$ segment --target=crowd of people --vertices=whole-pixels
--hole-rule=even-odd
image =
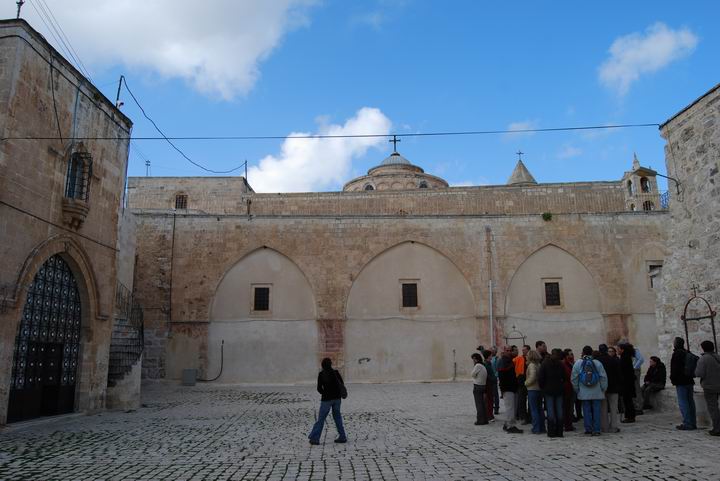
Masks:
[[[496,347],[487,350],[482,346],[470,356],[474,364],[471,374],[476,412],[476,425],[488,425],[499,413],[501,400],[504,408],[503,429],[509,433],[524,433],[516,424],[529,424],[533,434],[545,434],[549,437],[563,437],[564,432],[575,430],[574,423],[582,419],[585,434],[595,436],[605,433],[619,433],[621,423],[634,423],[637,417],[653,407],[653,396],[665,388],[667,377],[666,365],[656,356],[651,356],[642,385],[640,379],[644,357],[630,342],[621,342],[616,346],[600,344],[596,351],[590,346],[583,347],[580,359],[576,359],[572,349],[552,349],[549,353],[545,341],[536,341],[534,350],[529,346],[505,346],[499,356]],[[699,377],[712,425],[709,435],[720,436],[720,358],[712,341],[701,342],[703,354],[699,357],[685,349],[685,341],[677,336],[670,364],[670,380],[676,389],[682,423],[675,427],[679,430],[697,430],[694,396],[695,379]],[[332,365],[331,359],[324,358],[318,375],[317,390],[322,396],[317,418],[308,437],[311,445],[319,444],[326,418],[331,412],[338,432],[335,443],[347,443],[347,438],[340,409],[347,392],[342,376]]]
[[[666,387],[667,373],[665,364],[656,356],[650,356],[649,366],[641,382],[641,370],[645,360],[640,351],[628,342],[621,342],[616,346],[600,344],[596,351],[590,346],[583,347],[580,359],[576,359],[572,349],[552,349],[549,353],[545,341],[536,341],[534,350],[529,346],[505,346],[499,355],[495,347],[486,350],[482,345],[471,357],[474,364],[471,374],[476,411],[476,425],[489,424],[498,415],[501,400],[504,408],[503,429],[509,433],[524,433],[517,423],[530,425],[533,434],[545,434],[549,437],[562,437],[564,432],[575,430],[574,423],[582,420],[585,434],[597,436],[603,433],[620,433],[620,424],[636,422],[636,417],[653,408],[654,396]],[[693,391],[696,377],[700,379],[712,425],[709,435],[720,436],[720,411],[717,406],[720,395],[720,359],[711,340],[702,342],[703,356],[697,357],[684,348],[684,340],[679,337],[675,339],[670,369],[670,381],[675,387],[683,422],[675,427],[680,430],[696,430],[697,426]]]

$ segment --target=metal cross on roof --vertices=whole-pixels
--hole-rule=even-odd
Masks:
[[[19,0],[16,2],[17,8],[17,14],[16,18],[19,19],[20,17],[22,6],[24,5],[25,1],[23,0]]]
[[[524,153],[522,151],[518,150],[519,151],[515,153],[518,155],[518,160],[521,161],[522,159],[522,157],[521,157]]]
[[[388,141],[394,144],[394,153],[397,153],[397,142],[401,142],[401,139],[399,139],[398,140],[397,135],[393,135],[393,139],[391,139]]]
[[[696,297],[697,297],[697,291],[699,288],[700,287],[696,284],[693,284],[691,287],[692,292],[693,290],[693,296]]]

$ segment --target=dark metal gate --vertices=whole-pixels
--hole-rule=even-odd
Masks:
[[[58,255],[53,255],[42,265],[29,288],[15,344],[11,387],[8,410],[8,422],[72,412],[74,408],[76,380],[80,340],[81,304],[77,283],[67,263]]]

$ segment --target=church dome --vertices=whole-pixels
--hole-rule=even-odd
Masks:
[[[398,153],[398,152],[394,152],[380,163],[381,166],[394,165],[412,165],[410,161]]]
[[[406,158],[396,151],[370,170],[367,175],[356,178],[345,184],[342,191],[408,190],[421,189],[448,188],[448,183],[441,178],[425,173],[422,168],[413,164]]]

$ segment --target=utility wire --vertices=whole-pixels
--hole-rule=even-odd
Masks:
[[[90,78],[86,70],[83,70],[84,65],[74,53],[74,49],[69,44],[63,36],[53,20],[48,12],[47,12],[43,3],[32,1],[34,2],[30,2],[36,12],[50,33],[57,42],[57,46],[63,51],[64,55],[72,60],[83,75]]]
[[[73,53],[79,68],[84,74],[86,77],[92,81],[89,71],[85,66],[77,52],[70,41],[69,37],[65,33],[60,24],[57,20],[52,11],[50,7],[45,0],[38,0],[41,7],[43,7],[52,23],[58,27],[60,36],[65,39],[68,49]]]
[[[150,122],[166,142],[184,158],[189,162],[199,168],[210,173],[221,174],[228,174],[238,170],[247,165],[247,161],[232,169],[223,171],[219,171],[208,168],[194,161],[188,156],[167,137],[152,118],[150,118],[135,96],[132,92],[124,77],[121,77],[121,81],[137,106],[140,110],[145,118]]]
[[[296,139],[321,139],[344,138],[375,138],[410,137],[451,136],[474,135],[486,135],[551,132],[634,128],[659,127],[660,123],[641,123],[637,124],[625,124],[547,128],[543,128],[512,130],[487,130],[465,131],[452,131],[386,134],[319,134],[297,135],[229,136],[170,136],[154,137],[147,136],[131,138],[136,141],[141,140],[148,141],[155,140],[214,141],[239,140],[273,140]],[[0,140],[54,140],[56,137],[7,137]],[[131,137],[78,137],[77,140],[127,140]]]

